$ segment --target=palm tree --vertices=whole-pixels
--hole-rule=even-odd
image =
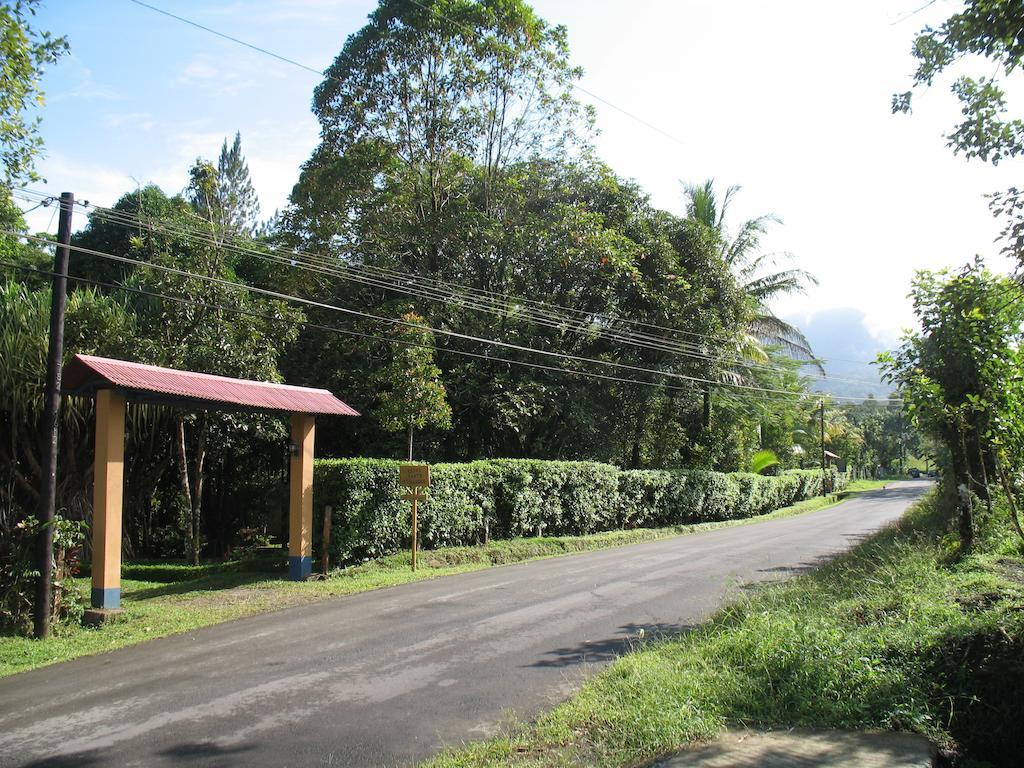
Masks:
[[[687,218],[713,231],[721,244],[721,255],[748,299],[750,310],[745,337],[741,341],[741,352],[749,358],[763,360],[767,358],[765,347],[773,346],[779,348],[795,359],[814,362],[814,354],[807,339],[799,329],[779,318],[771,311],[769,304],[775,298],[787,294],[804,292],[807,286],[818,284],[813,275],[802,269],[787,269],[779,271],[765,271],[780,258],[792,258],[789,254],[764,253],[760,249],[760,240],[771,223],[782,223],[775,215],[767,214],[742,222],[733,236],[727,228],[725,221],[730,202],[741,189],[737,186],[729,186],[719,201],[712,179],[699,185],[683,184],[687,200]]]

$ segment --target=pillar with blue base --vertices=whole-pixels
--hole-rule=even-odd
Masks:
[[[310,414],[293,414],[291,420],[291,438],[292,450],[290,472],[289,543],[289,580],[305,580],[312,573],[312,517],[313,495],[313,469],[315,426],[315,417]]]
[[[120,586],[125,420],[126,399],[123,394],[111,389],[101,389],[96,394],[96,423],[92,539],[92,576],[91,607],[97,609],[114,612],[120,608]]]

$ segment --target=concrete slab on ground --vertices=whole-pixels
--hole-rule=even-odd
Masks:
[[[690,748],[656,764],[657,768],[817,768],[824,766],[831,768],[931,768],[933,764],[933,748],[927,739],[919,735],[906,733],[795,729],[786,731],[730,731],[715,741]]]

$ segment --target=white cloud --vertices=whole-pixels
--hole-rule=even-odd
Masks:
[[[92,101],[124,101],[125,97],[113,89],[97,82],[91,69],[84,64],[82,60],[73,54],[69,54],[65,59],[61,59],[57,66],[65,68],[65,76],[73,82],[72,86],[52,92],[43,87],[47,94],[46,99],[53,103],[71,99],[80,99]]]
[[[144,112],[132,112],[128,113],[110,113],[105,116],[104,122],[107,127],[114,130],[125,128],[147,132],[158,126],[159,122],[148,113]]]
[[[195,56],[183,66],[174,80],[175,85],[191,89],[197,88],[215,96],[226,97],[235,97],[241,93],[264,85],[263,79],[269,76],[278,77],[274,70],[265,66],[255,67],[251,56],[214,56],[203,53]]]

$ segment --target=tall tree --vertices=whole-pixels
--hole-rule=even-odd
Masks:
[[[256,229],[259,210],[258,197],[252,184],[247,163],[241,148],[240,133],[236,133],[230,148],[225,138],[216,166],[199,158],[190,170],[190,182],[186,193],[196,212],[211,223],[214,233],[221,238],[237,236],[251,236]]]
[[[247,162],[242,152],[240,133],[237,132],[229,149],[226,138],[217,161],[219,202],[222,225],[228,232],[251,234],[256,226],[260,208],[257,195],[251,181]]]
[[[43,105],[44,97],[39,85],[46,66],[55,62],[70,49],[65,37],[53,37],[49,32],[36,29],[30,22],[40,4],[40,0],[16,0],[12,2],[0,2],[0,162],[2,166],[0,181],[5,187],[39,178],[34,170],[34,161],[43,146],[38,131],[40,117],[30,117],[32,107]]]
[[[409,309],[409,293],[416,295],[415,309],[432,327],[687,377],[710,377],[721,365],[683,334],[700,333],[732,335],[746,308],[711,235],[652,206],[641,189],[619,178],[584,147],[589,113],[572,99],[571,82],[580,72],[569,64],[564,30],[548,25],[520,0],[383,0],[365,28],[349,39],[317,92],[314,107],[322,127],[322,142],[304,167],[282,225],[287,241],[336,260],[341,275],[294,275],[302,292],[392,318]],[[683,461],[699,422],[699,390],[677,377],[677,387],[662,390],[628,382],[595,386],[592,379],[494,361],[472,361],[440,349],[436,358],[448,388],[455,430],[439,449],[445,457],[516,456],[605,459],[635,466],[664,466]],[[304,380],[317,365],[316,379],[367,403],[371,368],[353,354],[353,342],[325,341],[311,328],[287,363],[290,377]],[[365,421],[347,450],[385,453],[388,440]],[[608,372],[606,367],[565,362],[559,365],[581,373]],[[335,324],[337,316],[311,311],[316,323]],[[381,333],[380,324],[361,323],[359,332]],[[576,141],[584,151],[565,151]]]
[[[434,272],[448,259],[459,258],[467,236],[480,227],[470,204],[472,176],[479,174],[482,213],[492,213],[501,206],[498,183],[506,167],[531,157],[556,155],[588,124],[588,112],[572,98],[571,84],[581,73],[569,64],[565,28],[550,26],[521,0],[382,0],[366,26],[350,38],[316,90],[313,109],[321,123],[322,143],[304,167],[290,214],[307,237],[322,245],[337,241],[419,272]]]
[[[216,168],[200,162],[192,168],[188,202],[181,197],[168,198],[155,188],[144,189],[138,199],[146,203],[136,208],[137,224],[127,230],[128,239],[111,238],[111,244],[126,249],[117,254],[142,262],[170,266],[198,276],[194,277],[141,268],[125,274],[122,282],[129,288],[170,296],[172,300],[161,301],[144,294],[135,296],[131,303],[139,324],[139,337],[132,354],[135,359],[174,368],[269,381],[281,380],[276,363],[284,347],[294,340],[302,314],[278,302],[258,299],[246,292],[210,280],[238,282],[233,263],[213,220],[204,222],[215,237],[206,237],[194,218],[196,199],[215,200]],[[187,548],[193,562],[198,562],[202,548],[204,490],[211,462],[218,463],[230,448],[232,429],[248,430],[255,438],[273,440],[281,425],[253,417],[176,411],[168,424],[163,413],[152,427],[172,432]],[[108,237],[108,221],[97,215],[81,238],[87,240]]]

